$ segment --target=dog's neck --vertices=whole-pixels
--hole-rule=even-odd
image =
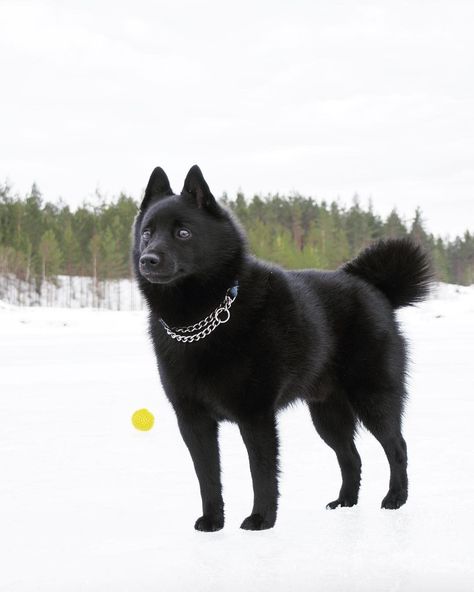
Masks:
[[[142,283],[142,288],[149,307],[152,313],[165,320],[169,325],[180,326],[195,323],[212,312],[223,300],[228,289],[232,288],[244,273],[244,261],[240,266],[234,264],[221,270],[213,276],[204,279],[197,277],[186,278],[172,285],[166,285]]]

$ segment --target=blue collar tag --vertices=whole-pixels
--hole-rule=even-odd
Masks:
[[[234,299],[237,297],[239,286],[238,281],[236,281],[235,285],[231,288],[229,290],[229,294],[232,299]]]

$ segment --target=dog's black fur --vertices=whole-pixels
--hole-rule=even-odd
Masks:
[[[400,429],[405,396],[406,349],[393,310],[424,299],[432,279],[426,254],[408,239],[376,242],[352,261],[333,271],[288,271],[250,256],[243,231],[230,213],[216,202],[197,165],[188,172],[181,195],[174,195],[164,171],[156,167],[151,176],[134,227],[133,260],[137,279],[150,311],[150,331],[165,392],[175,409],[181,434],[191,454],[200,485],[203,513],[194,526],[197,530],[216,531],[224,525],[224,507],[221,490],[218,436],[218,422],[228,420],[237,423],[248,452],[254,491],[253,512],[242,522],[243,529],[258,530],[272,527],[276,521],[278,494],[278,439],[275,414],[298,397],[307,403],[316,430],[337,455],[343,479],[338,498],[327,507],[352,506],[357,503],[362,463],[354,443],[357,421],[361,421],[382,444],[390,466],[389,490],[382,502],[382,508],[398,508],[407,501],[407,448]],[[240,292],[231,308],[230,320],[201,340],[187,344],[171,339],[160,322],[162,318],[169,326],[179,327],[198,322],[216,309],[237,279]]]

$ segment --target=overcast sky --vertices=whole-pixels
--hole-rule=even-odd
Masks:
[[[214,193],[296,192],[349,204],[356,191],[363,202],[371,197],[376,211],[385,215],[395,206],[406,217],[420,204],[430,231],[451,236],[474,224],[474,1],[366,1],[356,0],[264,2],[182,1],[44,1],[0,0],[0,68],[2,85],[0,95],[0,181],[8,180],[16,192],[25,193],[35,180],[46,198],[54,200],[60,196],[74,207],[98,189],[109,197],[123,191],[138,198],[154,166],[161,165],[168,173],[173,189],[179,193],[188,167],[199,163]]]

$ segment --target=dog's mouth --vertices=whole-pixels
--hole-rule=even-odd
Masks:
[[[153,284],[167,284],[172,282],[180,276],[179,272],[168,273],[160,272],[148,272],[140,270],[141,275],[149,282]]]
[[[184,275],[185,275],[185,270],[181,268],[169,270],[152,270],[140,267],[140,272],[141,276],[149,282],[153,284],[170,284],[172,283]]]

